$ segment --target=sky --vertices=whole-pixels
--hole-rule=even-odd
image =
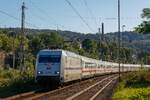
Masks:
[[[25,26],[28,28],[51,29],[68,30],[77,32],[88,33],[95,33],[97,32],[99,27],[101,27],[101,23],[104,22],[105,29],[105,33],[111,32],[115,32],[118,30],[117,25],[117,1],[119,0],[68,0],[76,10],[79,14],[78,16],[73,9],[71,7],[66,1],[67,0],[0,0],[0,27],[20,27],[21,23],[21,8],[22,2],[25,2],[26,9],[25,12],[26,16],[25,21],[26,21]],[[120,0],[121,2],[121,26],[125,24],[124,30],[127,31],[131,31],[138,25],[142,22],[142,20],[140,16],[143,8],[150,8],[150,0]],[[80,18],[82,17],[83,19]]]

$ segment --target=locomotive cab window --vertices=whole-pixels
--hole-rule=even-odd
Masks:
[[[39,58],[39,63],[59,63],[61,58],[60,56],[50,55],[40,55]]]

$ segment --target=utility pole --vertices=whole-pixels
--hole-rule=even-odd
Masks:
[[[13,44],[12,48],[13,52],[13,68],[15,68],[15,59],[16,61],[15,54],[15,41],[16,35],[15,37],[15,32],[12,32],[13,36]]]
[[[144,43],[143,42],[144,36],[142,35],[141,48],[141,70],[143,68],[144,60]]]
[[[119,82],[120,80],[120,0],[118,0],[118,57],[119,69]]]
[[[20,38],[21,36],[20,45],[20,68],[22,72],[25,66],[24,63],[24,55],[25,49],[24,44],[25,30],[24,32],[25,26],[25,7],[26,9],[24,1],[21,8],[22,12],[21,17],[21,31]]]
[[[103,47],[104,43],[104,23],[102,23],[101,25],[102,31],[101,29],[102,33],[101,40],[102,47]],[[102,60],[104,60],[104,48],[102,48],[101,49],[102,51],[101,52]]]
[[[101,39],[103,43],[104,41],[104,23],[100,24],[102,25],[102,36]]]
[[[99,47],[100,45],[99,52],[99,60],[101,60],[101,52],[102,48],[100,47],[102,47],[101,38],[101,30],[102,29],[98,28],[98,32],[100,37],[99,38]]]
[[[125,32],[124,27],[125,29],[126,25],[122,25],[122,29],[121,36],[121,45],[123,48],[123,33]]]
[[[100,43],[101,41],[101,30],[102,29],[98,28],[98,32],[100,35],[99,40],[100,38]]]
[[[121,46],[123,49],[123,38],[124,28],[127,26],[123,25],[122,26],[121,39]],[[124,71],[124,66],[123,65],[125,62],[124,63],[125,59],[125,51],[123,52],[124,58],[122,62],[122,71]]]
[[[102,47],[103,47],[104,41],[104,23],[102,23],[101,26],[101,31],[100,28],[98,29],[100,36],[100,45],[101,49],[100,47],[100,54],[99,52],[100,56],[99,58],[102,60],[104,60],[104,51]]]

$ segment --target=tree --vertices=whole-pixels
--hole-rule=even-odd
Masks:
[[[86,39],[82,41],[82,46],[84,50],[85,51],[84,56],[86,56],[97,59],[99,58],[98,51],[98,45],[97,41],[89,39]]]
[[[135,27],[135,31],[139,33],[148,34],[150,34],[150,21],[144,21],[139,25],[137,26],[139,27]]]
[[[57,48],[61,48],[64,40],[63,39],[59,34],[53,32],[49,34],[41,34],[39,35],[41,39],[41,40],[45,46],[45,48],[49,48],[53,47],[53,46]]]
[[[147,20],[150,19],[150,8],[145,8],[144,7],[143,12],[141,15],[142,18],[146,18]]]
[[[39,50],[43,48],[44,48],[44,46],[43,42],[42,42],[40,37],[37,35],[32,38],[31,39],[29,45],[31,50],[34,55],[36,55]]]
[[[39,50],[49,48],[55,48],[53,47],[58,48],[62,48],[63,44],[63,40],[64,42],[63,38],[58,34],[53,32],[51,33],[44,33],[34,36],[30,36],[30,40],[31,39],[29,44],[31,49],[32,53],[34,53],[35,56]]]
[[[85,39],[82,43],[83,48],[87,51],[91,52],[95,50],[96,48],[97,50],[97,46],[96,41],[89,39]]]
[[[135,26],[135,31],[139,33],[148,34],[150,34],[150,20],[149,22],[150,16],[150,8],[144,8],[142,13],[141,16],[144,20],[145,17],[147,20],[142,22],[141,24],[136,27]]]
[[[3,50],[7,51],[8,52],[12,51],[12,44],[13,38],[8,37],[6,34],[0,34],[0,43],[1,41],[0,46],[1,44],[0,48]]]

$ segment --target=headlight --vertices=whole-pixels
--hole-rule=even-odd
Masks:
[[[39,74],[43,74],[43,72],[41,71],[36,72]]]
[[[59,74],[60,72],[59,71],[55,71],[55,74]]]
[[[60,72],[57,72],[58,75]]]

